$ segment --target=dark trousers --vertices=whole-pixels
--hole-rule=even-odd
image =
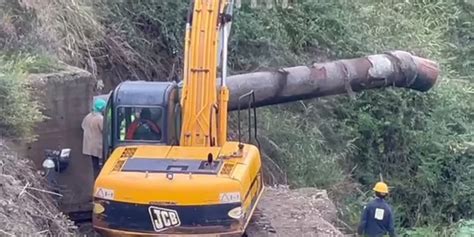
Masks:
[[[99,158],[95,156],[91,156],[93,171],[94,176],[94,180],[96,179],[100,171],[100,162]]]

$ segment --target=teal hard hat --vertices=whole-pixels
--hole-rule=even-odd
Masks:
[[[99,98],[94,101],[94,105],[93,108],[94,112],[101,112],[105,109],[106,105],[106,101],[104,100]]]

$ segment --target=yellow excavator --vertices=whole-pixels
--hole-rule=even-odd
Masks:
[[[94,205],[92,222],[95,230],[104,235],[112,236],[135,235],[171,236],[175,235],[216,234],[222,236],[242,236],[263,192],[262,167],[258,146],[237,141],[233,142],[227,141],[228,109],[229,91],[226,85],[227,44],[232,18],[233,1],[220,0],[194,0],[187,19],[185,41],[184,70],[182,89],[175,82],[158,82],[126,81],[117,86],[109,96],[104,119],[104,147],[103,156],[106,160],[95,182],[93,194]],[[251,91],[240,97],[244,104],[251,102],[254,96]],[[219,68],[221,81],[217,83]]]
[[[392,86],[409,88],[420,91],[428,91],[435,83],[439,73],[438,63],[414,56],[404,51],[393,51],[371,56],[281,69],[274,72],[259,72],[227,77],[227,44],[232,21],[233,0],[193,0],[187,18],[185,40],[183,81],[179,84],[175,82],[124,81],[106,96],[108,100],[104,118],[103,155],[105,162],[94,184],[92,221],[94,229],[105,236],[244,236],[264,189],[261,160],[257,136],[256,107],[318,97]],[[227,140],[228,110],[238,110],[238,141],[232,142]],[[240,115],[241,109],[247,109],[248,126],[247,143],[242,142]]]

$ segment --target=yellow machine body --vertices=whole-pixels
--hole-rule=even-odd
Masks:
[[[102,233],[107,234],[151,235],[196,234],[242,235],[246,227],[263,190],[261,171],[260,155],[258,149],[252,145],[245,145],[241,151],[236,152],[237,142],[227,142],[220,148],[193,147],[147,146],[125,147],[116,149],[102,170],[94,189],[94,210],[93,219],[95,228]],[[157,172],[127,171],[126,163],[131,160],[149,161],[147,169],[153,170],[153,164],[157,164],[156,158],[161,157],[170,161],[165,168],[184,166],[193,162],[206,165],[209,154],[216,158],[211,165],[209,172],[204,174],[183,172]],[[164,210],[162,216],[156,216],[151,208],[155,208],[159,211]]]

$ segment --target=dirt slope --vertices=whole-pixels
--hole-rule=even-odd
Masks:
[[[50,194],[44,192],[47,188],[41,183],[41,176],[32,169],[29,161],[21,158],[9,148],[4,140],[0,139],[0,236],[72,236],[75,228],[71,222],[60,212],[54,204]]]
[[[249,226],[248,233],[248,237],[267,236],[290,236],[294,237],[298,236],[309,236],[333,237],[345,236],[333,225],[337,219],[335,206],[328,197],[326,191],[313,188],[290,189],[284,186],[278,187],[267,187],[258,206],[258,211],[256,217]],[[259,213],[263,213],[263,217],[259,217]]]

